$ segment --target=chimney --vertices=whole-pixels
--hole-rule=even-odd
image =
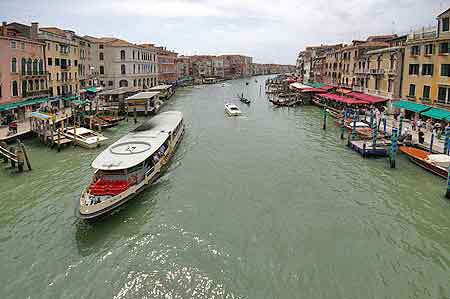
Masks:
[[[34,40],[37,40],[38,36],[38,27],[39,23],[35,22],[32,22],[31,25],[30,34],[30,38]]]
[[[7,22],[3,21],[2,24],[2,26],[0,32],[0,36],[6,36],[6,30],[7,32],[6,25],[7,27]]]

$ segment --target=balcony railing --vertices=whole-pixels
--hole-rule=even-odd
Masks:
[[[385,71],[384,69],[370,69],[370,74],[373,75],[384,75]]]
[[[356,69],[355,74],[366,75],[370,73],[370,70],[368,69],[359,69],[361,70],[357,70]]]

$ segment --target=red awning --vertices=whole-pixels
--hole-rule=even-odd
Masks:
[[[287,81],[289,83],[293,83],[297,82],[297,79],[292,78],[288,78]]]
[[[323,90],[325,91],[328,91],[335,88],[334,86],[326,85],[323,86],[319,88]]]
[[[380,97],[374,96],[369,95],[357,92],[352,92],[348,94],[347,95],[353,98],[365,101],[371,104],[372,104],[382,103],[387,101],[389,100]]]
[[[301,92],[308,92],[321,93],[325,93],[326,91],[322,89],[318,88],[304,88],[306,89],[302,89]]]
[[[318,96],[325,99],[351,105],[365,105],[369,104],[369,102],[362,100],[346,97],[340,96],[335,94],[331,94],[327,93],[328,94],[319,94]]]

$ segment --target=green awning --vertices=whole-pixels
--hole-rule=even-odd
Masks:
[[[404,109],[406,110],[415,112],[420,113],[425,111],[431,109],[431,107],[421,104],[409,101],[401,100],[400,101],[394,102],[393,105],[394,107]]]
[[[420,114],[434,119],[441,120],[445,119],[450,117],[450,111],[442,109],[436,108],[432,108]]]
[[[86,91],[93,93],[96,93],[97,92],[97,88],[95,87],[88,87],[90,88],[86,88]]]
[[[78,99],[80,97],[75,95],[74,96],[70,96],[63,99],[63,100],[68,101],[73,101]]]
[[[305,83],[305,84],[314,88],[320,88],[324,86],[325,86],[325,84],[316,82],[311,82],[309,83]]]
[[[5,111],[19,108],[43,103],[48,101],[50,99],[47,97],[41,97],[43,98],[38,98],[30,99],[23,101],[11,103],[0,105],[0,111]]]
[[[88,100],[77,100],[79,99],[72,101],[73,104],[78,105],[85,105],[90,103],[90,101]]]

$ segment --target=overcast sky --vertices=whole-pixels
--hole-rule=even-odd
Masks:
[[[438,14],[450,7],[450,1],[432,0],[315,0],[308,1],[298,0],[222,0],[218,1],[208,0],[78,0],[74,1],[54,0],[0,0],[0,15],[3,21],[16,21],[29,24],[33,21],[39,22],[41,27],[52,26],[73,30],[82,35],[105,36],[113,36],[125,39],[131,42],[150,42],[165,46],[186,55],[203,54],[241,53],[253,56],[256,62],[294,64],[298,51],[308,45],[327,43],[349,42],[353,39],[363,39],[369,34],[379,34],[404,33],[428,25],[433,25]]]

